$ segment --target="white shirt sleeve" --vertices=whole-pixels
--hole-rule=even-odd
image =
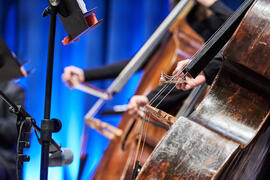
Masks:
[[[79,6],[83,13],[86,13],[87,11],[86,5],[85,4],[83,0],[77,0]]]

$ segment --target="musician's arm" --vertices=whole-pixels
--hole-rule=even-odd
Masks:
[[[99,67],[91,69],[88,69],[84,70],[85,81],[90,81],[101,80],[113,78],[116,78],[118,75],[122,70],[129,62],[129,59],[120,61],[117,62],[112,64],[106,65]]]
[[[176,107],[179,105],[179,101],[180,102],[187,98],[190,92],[191,91],[184,91],[174,88],[175,84],[162,84],[148,94],[147,97],[150,100],[152,100],[155,96],[164,86],[168,86],[153,103],[152,105],[154,108],[158,104],[157,108],[162,110],[166,112],[168,112],[173,108],[171,107]],[[164,96],[171,90],[170,94],[164,98]],[[161,102],[162,98],[164,100]]]
[[[232,13],[232,10],[230,9],[224,4],[220,1],[214,1],[207,5],[207,4],[202,1],[208,2],[208,0],[203,0],[199,1],[198,2],[213,12],[210,16],[206,16],[207,18],[199,18],[200,14],[198,10],[198,6],[191,11],[187,17],[187,20],[191,27],[201,36],[206,40],[208,40],[220,27]],[[201,15],[204,17],[204,13]]]
[[[218,19],[223,22],[227,20],[228,16],[229,18],[233,13],[234,12],[221,1],[216,1],[216,2],[212,4],[209,8],[215,15],[216,16],[212,16],[211,19],[213,18],[213,20],[218,20]]]
[[[206,7],[210,9],[218,18],[223,19],[224,22],[233,12],[232,10],[225,5],[222,1],[218,0],[197,0],[197,2]]]
[[[157,107],[155,106],[158,105],[157,108],[167,112],[173,108],[170,107],[175,107],[179,105],[179,103],[183,100],[189,95],[190,91],[187,91],[205,82],[210,85],[213,81],[219,70],[222,64],[222,51],[215,56],[215,57],[206,67],[200,75],[205,77],[201,77],[193,79],[192,77],[187,78],[187,81],[192,80],[192,83],[187,82],[189,86],[193,83],[198,84],[193,87],[187,89],[187,85],[179,86],[178,85],[179,89],[174,88],[174,84],[169,84],[167,88],[158,96],[155,95],[158,93],[167,85],[165,84],[159,86],[148,94],[147,96],[133,96],[130,101],[131,104],[129,108],[131,113],[129,114],[136,114],[137,111],[139,106],[143,106],[146,105],[149,101],[151,102],[155,97],[156,99],[155,101],[151,103],[153,107]],[[177,68],[182,68],[183,64],[179,63],[180,67]],[[168,96],[167,94],[170,90],[170,94]],[[186,60],[187,63],[191,61]],[[195,82],[197,80],[200,82]]]
[[[196,78],[192,78],[191,76],[187,75],[185,77],[186,80],[185,83],[180,83],[176,85],[177,90],[178,89],[185,90],[183,91],[189,90],[204,83],[205,82],[210,85],[213,81],[219,70],[222,64],[222,56],[223,48],[209,63],[203,70]],[[175,75],[182,71],[187,64],[189,64],[190,60],[183,60],[185,61],[180,61],[177,65],[177,66],[174,72],[172,73]],[[184,74],[185,73],[180,73],[182,74],[177,75],[179,80],[183,78]]]
[[[129,62],[131,60],[130,59],[124,60],[111,64],[95,68],[89,69],[84,70],[75,66],[69,66],[64,69],[64,73],[62,75],[62,79],[68,86],[72,87],[72,84],[68,82],[71,81],[73,75],[76,75],[78,78],[79,82],[83,82],[92,81],[102,80],[116,78],[119,74],[125,67]],[[138,70],[138,71],[143,70],[145,66],[147,62],[146,61]]]
[[[89,81],[102,80],[112,78],[116,78],[123,68],[128,64],[129,60],[130,59],[128,59],[111,64],[96,68],[84,70],[84,77],[85,81]],[[221,24],[231,15],[233,11],[231,10],[225,5],[220,1],[216,0],[196,0],[200,3],[205,6],[210,8],[215,14],[215,16],[210,17],[209,22],[212,22],[218,23],[218,25],[214,25],[215,27],[220,25]],[[139,70],[143,69],[144,65],[139,69]]]
[[[220,51],[215,57],[214,59],[210,61],[208,65],[204,68],[203,72],[205,76],[206,82],[209,85],[211,85],[217,74],[222,64],[222,56]]]

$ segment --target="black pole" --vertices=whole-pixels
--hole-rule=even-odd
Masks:
[[[47,69],[46,86],[45,99],[45,103],[44,120],[41,121],[41,137],[42,145],[41,160],[41,164],[40,179],[43,180],[47,180],[48,174],[49,151],[49,146],[52,133],[50,126],[50,119],[51,99],[52,86],[53,70],[54,51],[55,41],[56,17],[56,11],[57,7],[51,6],[49,6],[45,11],[51,15],[50,18],[50,22],[49,41],[48,48]]]

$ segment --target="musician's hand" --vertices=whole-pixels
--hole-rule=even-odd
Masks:
[[[147,97],[143,95],[136,95],[132,97],[128,105],[128,110],[127,110],[129,115],[133,116],[137,115],[141,115],[143,116],[142,112],[139,109],[139,107],[143,107],[149,103],[149,101]]]
[[[192,61],[189,59],[185,59],[187,60],[183,60],[178,62],[176,67],[174,71],[173,72],[173,76],[177,74],[179,72],[183,70],[185,66],[186,66]],[[180,78],[182,78],[184,75],[184,73],[182,73],[177,76]]]
[[[203,72],[202,72],[194,79],[188,75],[185,77],[186,79],[185,83],[180,83],[176,85],[177,90],[178,89],[185,90],[183,91],[189,90],[204,83],[206,80],[205,76]],[[175,75],[184,69],[184,67],[190,63],[192,61],[188,59],[186,60],[185,60],[178,62],[176,69],[174,70],[173,75]],[[176,78],[176,80],[181,80],[184,75],[184,73],[180,73]]]
[[[69,66],[64,69],[64,73],[62,75],[62,80],[68,87],[72,88],[72,86],[73,86],[71,82],[72,76],[76,75],[79,82],[84,82],[85,80],[84,71],[81,69],[77,67],[73,66]]]
[[[185,90],[183,91],[189,90],[193,88],[203,84],[206,80],[205,76],[203,72],[201,72],[195,79],[188,75],[186,77],[186,82],[184,83],[177,84],[176,87],[178,89]]]
[[[198,2],[203,5],[203,6],[208,7],[212,6],[217,0],[197,0],[197,2]]]

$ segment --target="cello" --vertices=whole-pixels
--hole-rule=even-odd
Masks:
[[[180,117],[174,124],[155,149],[144,165],[137,178],[138,180],[143,179],[214,179],[244,179],[251,178],[255,179],[258,176],[252,176],[259,168],[251,165],[256,158],[260,160],[265,153],[256,154],[256,144],[262,137],[261,128],[265,134],[264,129],[269,126],[270,104],[270,38],[269,34],[270,12],[270,0],[257,0],[253,4],[224,50],[223,55],[223,65],[210,90],[210,91],[194,112],[189,117]],[[248,157],[252,157],[252,162],[248,162]]]
[[[171,69],[173,69],[178,61],[191,57],[201,46],[203,42],[202,38],[197,35],[186,23],[185,18],[187,14],[193,6],[193,1],[189,1],[185,8],[170,28],[164,39],[165,43],[161,44],[159,48],[151,58],[150,61],[146,67],[143,77],[136,91],[136,94],[145,95],[158,86],[160,76],[160,72],[170,73]],[[98,166],[94,176],[95,180],[104,179],[130,179],[132,172],[132,164],[139,134],[138,127],[142,125],[142,121],[135,119],[126,113],[125,113],[118,127],[124,132],[119,138],[112,141],[103,156],[101,161]],[[146,141],[145,150],[142,156],[143,161],[144,162],[158,142],[165,133],[167,129],[163,127],[150,124],[148,128],[148,135]]]
[[[121,91],[123,87],[134,73],[152,56],[154,51],[161,45],[161,41],[168,32],[168,28],[172,26],[173,22],[175,21],[179,14],[181,12],[185,11],[187,7],[193,6],[193,2],[186,0],[181,0],[155,31],[151,36],[130,61],[108,88],[105,94],[111,95],[115,94]],[[104,127],[110,127],[110,125],[105,123],[100,123],[100,121],[96,121],[93,118],[98,112],[105,102],[105,98],[99,98],[96,102],[88,112],[85,116],[85,121],[83,130],[83,134],[81,139],[82,143],[81,144],[80,163],[80,167],[79,172],[78,179],[80,179],[84,168],[85,163],[87,159],[87,145],[88,133],[86,124],[92,127],[99,125],[103,125],[97,129],[100,133],[108,130],[110,132],[106,137],[115,138],[114,132],[110,131],[110,130],[115,128],[104,129]],[[192,32],[194,31],[189,31]],[[100,93],[103,94],[105,93]]]

